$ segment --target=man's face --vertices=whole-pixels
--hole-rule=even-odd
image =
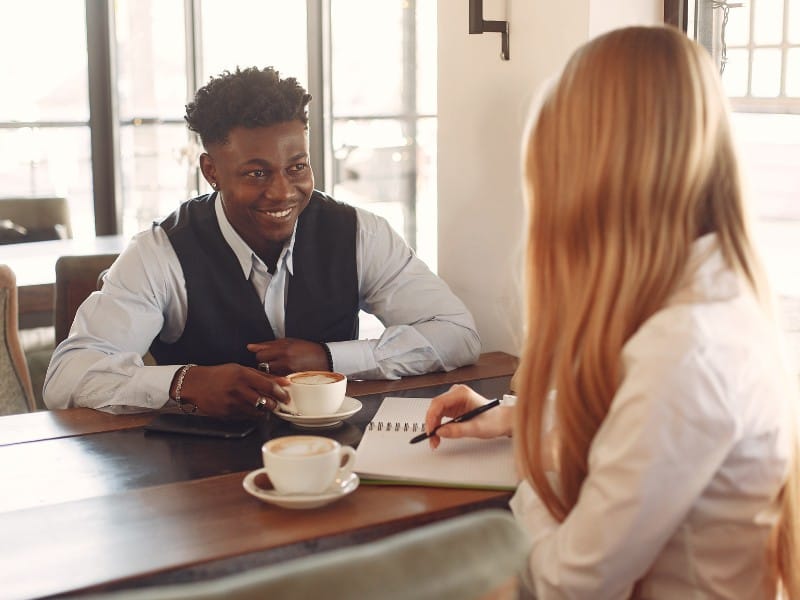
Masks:
[[[285,241],[291,236],[298,217],[308,204],[314,185],[313,175],[309,162],[309,150],[307,132],[300,119],[269,126],[249,129],[241,127],[234,128],[229,134],[227,143],[211,145],[201,159],[201,168],[207,180],[216,184],[222,193],[223,205],[227,218],[246,243],[258,253],[266,248]]]

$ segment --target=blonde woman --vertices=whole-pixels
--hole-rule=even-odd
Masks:
[[[800,599],[800,564],[798,560],[798,477],[794,381],[783,360],[765,286],[748,231],[725,99],[708,53],[675,29],[634,27],[609,33],[579,48],[541,104],[524,147],[524,167],[529,213],[526,254],[526,336],[519,374],[519,399],[516,406],[495,409],[472,421],[440,428],[434,447],[446,437],[514,435],[517,462],[522,480],[511,506],[532,537],[529,584],[538,598],[769,598],[782,589],[787,598]],[[429,428],[486,400],[462,385],[436,398],[426,418]]]

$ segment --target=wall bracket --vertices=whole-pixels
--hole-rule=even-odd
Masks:
[[[483,20],[483,0],[469,0],[469,34],[481,34],[487,32],[496,32],[501,33],[501,60],[510,60],[509,39],[509,21],[505,21]]]

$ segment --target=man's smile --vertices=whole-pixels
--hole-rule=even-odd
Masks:
[[[270,210],[258,209],[255,211],[272,219],[279,220],[284,220],[288,218],[292,213],[295,207],[290,207],[285,209],[279,210]]]

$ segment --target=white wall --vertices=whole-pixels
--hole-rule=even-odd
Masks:
[[[466,0],[439,0],[438,7],[438,124],[438,272],[469,307],[475,317],[482,339],[484,352],[500,350],[517,355],[521,334],[519,272],[519,256],[523,241],[524,211],[521,190],[520,147],[530,104],[542,82],[555,75],[574,49],[596,34],[624,24],[661,22],[663,15],[662,0],[572,0],[566,3],[549,0],[484,0],[484,20],[510,20],[510,61],[500,61],[500,33],[468,34],[468,8]]]

